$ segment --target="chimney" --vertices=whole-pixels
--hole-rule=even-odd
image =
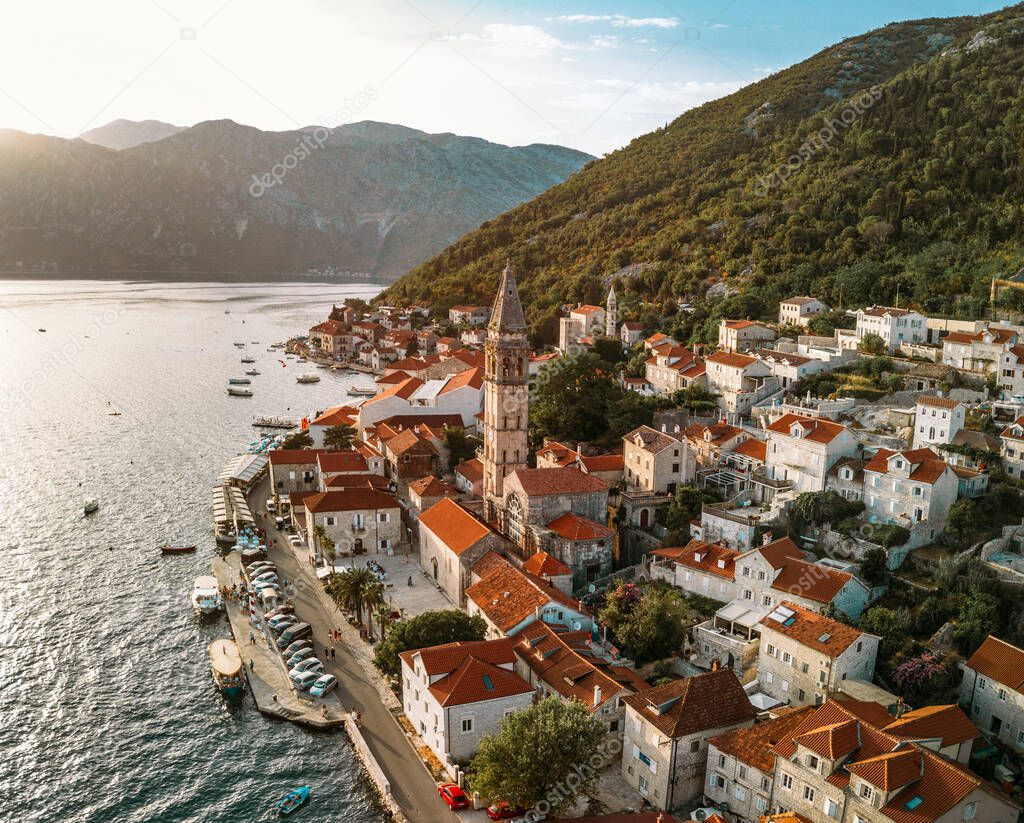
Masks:
[[[593,691],[593,704],[595,708],[601,704],[602,698],[602,691],[600,685],[596,684],[595,683]]]

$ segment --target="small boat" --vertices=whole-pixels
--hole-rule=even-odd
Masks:
[[[293,420],[281,417],[267,416],[258,416],[253,419],[252,426],[262,428],[291,429],[296,427],[297,423]]]
[[[240,362],[244,364],[253,364],[256,362],[255,358],[250,356],[242,357]]]
[[[376,390],[369,387],[353,386],[348,389],[347,394],[350,396],[373,396],[377,394]]]
[[[239,649],[236,643],[228,639],[217,639],[209,647],[209,653],[212,673],[214,681],[220,691],[227,697],[236,697],[241,695],[243,691],[243,665]]]
[[[39,328],[38,331],[42,333],[45,333],[46,331],[46,329],[44,328]]]
[[[108,411],[108,416],[121,416],[123,412],[117,411],[110,411],[109,413]]]
[[[253,392],[248,389],[229,386],[227,389],[227,394],[231,396],[246,397],[253,397]]]
[[[301,786],[289,792],[280,799],[275,806],[278,815],[283,816],[289,815],[295,811],[308,801],[310,794],[310,789],[306,786]]]
[[[254,376],[260,375],[260,373],[257,369],[253,368],[253,369],[248,370],[245,372],[247,375]]]
[[[99,507],[99,501],[95,498],[89,498],[84,501],[84,505],[83,507],[85,515],[90,515],[96,512]]]
[[[234,342],[234,346],[238,348],[243,348],[245,347],[245,343],[243,342]]]
[[[246,385],[251,384],[251,379],[247,378],[229,378],[228,383],[232,385]]]
[[[220,609],[223,602],[218,582],[215,576],[199,576],[195,581],[191,597],[193,608],[203,614],[210,614]]]
[[[299,375],[296,379],[298,383],[306,384],[319,382],[321,378],[317,373],[309,372]]]
[[[194,545],[180,545],[164,544],[158,547],[163,555],[173,555],[186,554],[195,552],[197,547]]]

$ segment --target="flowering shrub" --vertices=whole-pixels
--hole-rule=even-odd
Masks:
[[[939,657],[930,653],[926,652],[918,656],[906,660],[893,671],[892,678],[895,685],[902,691],[916,694],[920,694],[938,685],[937,681],[945,678],[948,673],[946,668]]]

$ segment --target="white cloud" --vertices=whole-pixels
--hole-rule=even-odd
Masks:
[[[590,43],[595,48],[618,48],[620,44],[620,37],[613,35],[608,35],[606,36],[595,36],[591,38]]]
[[[546,19],[550,22],[557,22],[569,24],[582,24],[609,23],[616,28],[641,28],[650,27],[667,29],[676,27],[680,24],[678,18],[656,17],[639,18],[618,14],[604,14],[600,15],[586,14],[570,14]]]
[[[573,46],[552,35],[539,26],[501,23],[491,23],[483,26],[481,35],[463,34],[460,39],[478,41],[486,44],[494,54],[509,57],[530,57],[555,51],[573,49]]]

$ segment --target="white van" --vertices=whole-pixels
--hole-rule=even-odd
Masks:
[[[266,502],[266,509],[268,513],[275,514],[277,510],[277,508],[273,498],[268,498]]]

